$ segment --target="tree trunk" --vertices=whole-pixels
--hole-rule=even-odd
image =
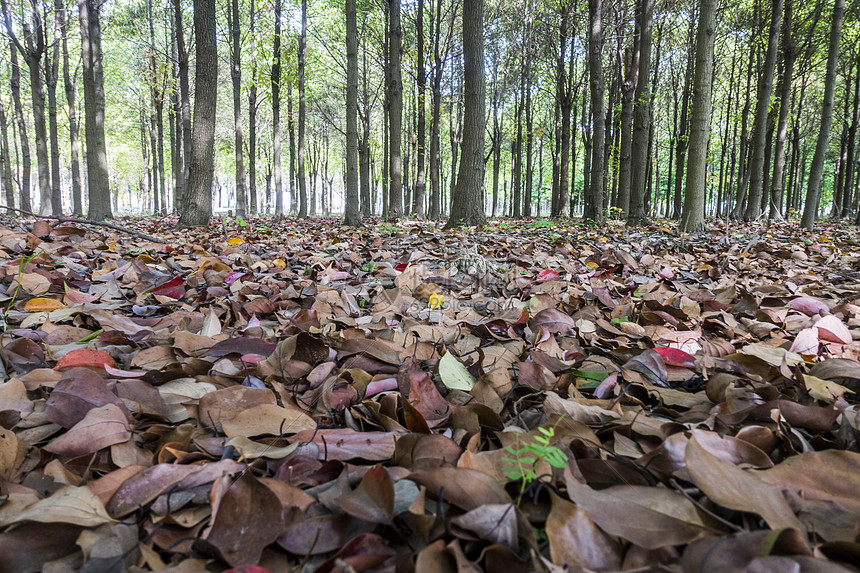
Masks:
[[[388,51],[389,132],[389,171],[390,177],[388,193],[388,210],[387,219],[391,221],[401,218],[403,214],[401,141],[402,135],[402,108],[403,104],[401,70],[401,44],[402,38],[401,15],[401,0],[389,0],[389,9],[390,27]]]
[[[297,215],[299,207],[296,163],[297,156],[295,130],[295,120],[293,112],[292,87],[291,80],[287,85],[288,117],[288,127],[289,149],[290,154],[289,175],[290,215]]]
[[[821,115],[821,124],[811,165],[801,226],[805,230],[812,231],[818,208],[821,192],[821,183],[823,175],[825,154],[828,146],[833,118],[833,110],[836,82],[836,70],[839,52],[842,26],[845,9],[845,0],[835,0],[831,25]]]
[[[231,73],[233,104],[234,136],[235,180],[236,216],[242,218],[247,217],[247,205],[245,187],[244,149],[244,139],[242,113],[242,91],[241,54],[241,38],[239,6],[238,0],[231,0],[228,16],[228,26],[231,36]]]
[[[308,192],[306,186],[305,163],[305,150],[306,98],[305,94],[306,88],[306,70],[307,18],[307,0],[301,0],[301,34],[299,39],[298,56],[298,88],[299,92],[298,117],[297,171],[298,178],[297,182],[299,195],[299,217],[308,218]]]
[[[681,218],[682,196],[682,190],[684,183],[685,158],[688,147],[688,122],[689,102],[691,98],[691,89],[693,72],[694,54],[692,49],[694,24],[694,19],[690,21],[690,38],[687,51],[687,65],[685,71],[681,113],[679,129],[676,139],[673,209],[672,218],[677,219]]]
[[[177,61],[179,72],[180,102],[180,115],[182,139],[182,184],[177,193],[178,197],[174,205],[174,211],[178,213],[182,211],[182,205],[188,185],[189,169],[190,164],[192,132],[191,118],[189,70],[189,58],[185,41],[183,16],[181,0],[173,0],[177,50]]]
[[[849,128],[848,141],[848,161],[845,186],[850,191],[845,194],[841,212],[841,217],[849,217],[852,203],[857,200],[857,193],[853,194],[854,200],[851,199],[853,190],[856,171],[857,159],[855,155],[856,139],[858,124],[858,113],[860,106],[860,71],[854,76],[853,105],[852,120]],[[855,69],[860,70],[860,55],[855,60]]]
[[[485,92],[483,22],[483,10],[484,0],[463,0],[464,105],[464,123],[461,150],[460,166],[457,176],[457,183],[452,195],[451,212],[446,228],[481,225],[486,223],[483,200],[485,167],[484,160],[484,135],[486,126],[485,109]]]
[[[747,200],[747,194],[749,183],[749,150],[750,138],[748,132],[748,120],[751,98],[750,99],[752,77],[754,72],[755,52],[755,42],[751,42],[748,64],[744,106],[741,115],[741,136],[738,163],[737,184],[735,203],[731,215],[733,219],[740,219],[745,211]]]
[[[358,49],[356,0],[345,0],[347,76],[346,97],[346,166],[345,183],[346,191],[344,224],[353,227],[361,226],[358,167],[358,129],[357,125],[358,105]]]
[[[78,0],[81,31],[83,72],[86,147],[88,196],[89,200],[88,219],[97,220],[112,218],[110,190],[105,135],[105,99],[102,62],[100,17],[96,0]]]
[[[619,34],[619,59],[623,64],[625,75],[621,88],[620,136],[620,148],[618,166],[618,193],[614,205],[620,210],[623,217],[628,218],[630,208],[631,160],[633,145],[633,117],[634,97],[639,75],[640,41],[641,34],[640,25],[640,19],[637,15],[632,47],[625,50],[620,47],[622,39]],[[637,13],[639,2],[637,1]]]
[[[364,29],[366,21],[366,13],[363,13],[361,38],[363,43],[362,74],[362,137],[359,149],[359,163],[360,197],[361,203],[360,218],[370,217],[373,211],[373,205],[371,199],[370,168],[370,115],[371,111],[370,100],[370,94],[368,88],[368,74],[366,46]]]
[[[208,225],[212,211],[212,188],[214,173],[214,144],[217,92],[218,61],[217,56],[215,3],[208,0],[194,0],[194,26],[196,41],[196,67],[194,117],[187,196],[183,202],[183,209],[179,222],[180,227],[200,226]]]
[[[10,87],[12,94],[15,113],[15,122],[17,126],[20,140],[21,156],[21,178],[19,183],[20,189],[20,206],[22,210],[32,211],[30,191],[31,167],[31,160],[29,139],[27,129],[27,123],[24,116],[22,103],[20,95],[20,72],[17,49],[10,38],[11,65],[10,76]]]
[[[416,182],[413,197],[412,212],[419,218],[425,218],[424,204],[426,189],[426,160],[425,156],[426,106],[426,81],[424,35],[424,0],[418,0],[418,11],[416,28],[417,42],[417,76],[416,80],[417,96],[417,133]]]
[[[434,54],[434,73],[432,89],[431,120],[430,149],[430,180],[431,186],[429,208],[429,218],[435,221],[441,217],[441,128],[441,87],[444,68],[442,63],[441,46],[441,36],[442,4],[441,0],[436,0],[433,48]]]
[[[627,223],[633,225],[642,223],[647,216],[645,205],[646,187],[649,179],[648,174],[652,130],[651,117],[651,91],[650,72],[654,0],[639,0],[640,35],[639,50],[639,70],[635,96],[633,136],[631,163],[631,187],[630,208]]]
[[[48,93],[48,124],[50,143],[51,184],[51,210],[53,215],[61,215],[63,211],[62,206],[62,197],[57,117],[57,99],[56,94],[59,75],[60,41],[53,41],[52,57],[48,58],[48,54],[46,50],[45,75],[45,82]],[[64,33],[59,14],[65,10],[61,4],[59,8],[55,4],[54,17],[54,37],[59,39]]]
[[[257,136],[256,132],[257,122],[256,118],[257,110],[257,69],[256,50],[251,51],[251,83],[248,94],[249,135],[248,156],[249,171],[248,176],[248,205],[251,215],[256,215],[258,211],[257,182]],[[249,32],[250,38],[255,38],[255,5],[254,0],[250,0],[250,17]]]
[[[0,179],[5,195],[5,200],[8,207],[15,207],[15,192],[11,168],[11,158],[8,139],[8,125],[6,113],[2,98],[0,98]],[[7,214],[12,215],[13,211],[7,211]]]
[[[589,61],[592,120],[593,129],[589,187],[585,197],[585,202],[583,218],[600,224],[604,219],[603,202],[605,135],[603,128],[606,116],[604,97],[604,82],[602,56],[604,39],[602,22],[603,0],[589,0]]]
[[[779,39],[782,22],[783,0],[772,0],[772,10],[766,54],[759,80],[752,138],[750,143],[752,150],[752,157],[749,168],[749,192],[744,217],[744,221],[752,221],[757,219],[760,213],[763,189],[765,154],[765,140],[768,127],[768,117],[777,57]]]
[[[710,128],[711,100],[713,82],[714,40],[717,0],[700,0],[699,22],[696,37],[696,63],[693,84],[689,153],[686,184],[684,194],[684,204],[680,227],[682,231],[690,233],[704,231],[704,221],[707,151]]]
[[[782,220],[783,197],[785,180],[785,150],[788,128],[788,116],[794,65],[796,54],[793,37],[793,0],[785,0],[785,12],[783,28],[783,73],[778,91],[779,105],[779,112],[773,174],[770,193],[770,205],[768,218],[772,220]]]
[[[283,217],[284,211],[282,181],[281,152],[282,143],[280,113],[281,58],[281,22],[282,0],[275,0],[274,10],[275,14],[273,49],[273,62],[271,68],[272,112],[273,131],[272,152],[272,163],[275,199],[275,217]]]

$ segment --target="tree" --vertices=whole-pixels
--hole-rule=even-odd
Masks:
[[[800,225],[804,230],[811,231],[815,221],[821,194],[821,184],[823,175],[825,154],[828,146],[833,118],[833,110],[836,82],[836,70],[839,52],[842,26],[845,9],[845,0],[835,0],[831,25],[824,85],[824,91],[821,115],[821,123],[810,171],[803,214]]]
[[[590,183],[585,198],[585,206],[583,215],[585,219],[600,222],[604,220],[603,205],[605,135],[603,127],[606,118],[602,56],[604,39],[602,22],[603,0],[588,0],[589,12],[589,47],[590,97],[593,133],[593,139],[591,157]]]
[[[71,155],[72,201],[72,214],[80,217],[83,213],[81,173],[80,169],[79,128],[76,105],[76,82],[73,82],[70,68],[67,38],[68,34],[63,32],[62,39],[63,73],[65,94],[68,107],[69,136]],[[55,0],[56,12],[61,26],[65,29],[65,7],[62,0]]]
[[[787,139],[788,125],[788,115],[791,104],[791,89],[796,51],[793,38],[793,0],[785,0],[785,13],[783,29],[783,70],[778,91],[779,105],[779,113],[776,131],[777,137],[775,150],[773,175],[771,184],[770,197],[769,219],[775,219],[782,220],[782,214],[783,196],[785,180],[785,147]]]
[[[239,20],[240,16],[238,0],[231,0],[228,21],[232,40],[231,47],[231,75],[233,95],[234,141],[235,167],[235,180],[237,207],[237,216],[243,218],[247,216],[247,208],[245,188],[244,147],[244,140],[242,114],[242,90],[241,53],[241,33]]]
[[[752,221],[759,217],[763,191],[765,152],[765,142],[773,83],[776,65],[778,47],[782,20],[783,0],[773,0],[771,19],[767,48],[758,87],[752,141],[751,139],[752,157],[749,169],[750,173],[749,194],[746,208],[743,220]]]
[[[298,89],[299,93],[298,120],[297,168],[298,172],[297,180],[299,195],[299,217],[308,218],[308,200],[305,170],[305,150],[306,144],[305,140],[306,120],[306,76],[305,72],[307,44],[307,0],[301,0],[301,30],[298,51]]]
[[[281,22],[282,0],[275,0],[274,15],[273,61],[271,67],[272,111],[273,139],[272,143],[273,157],[273,170],[275,201],[275,216],[280,217],[284,215],[283,200],[281,156],[282,141],[280,115],[281,54]]]
[[[191,122],[189,69],[189,58],[185,42],[182,6],[182,0],[172,0],[174,9],[174,20],[175,24],[180,94],[180,111],[179,115],[182,137],[182,149],[181,156],[183,160],[181,183],[177,185],[177,189],[173,207],[175,212],[181,212],[186,190],[187,190],[190,164],[192,131]]]
[[[389,16],[390,20],[388,84],[389,90],[389,152],[390,176],[388,194],[389,201],[387,219],[395,220],[403,216],[402,183],[402,162],[401,149],[402,127],[402,108],[403,104],[401,70],[401,51],[402,31],[400,14],[401,6],[400,0],[389,0]]]
[[[361,222],[358,171],[358,129],[357,125],[358,105],[358,48],[356,0],[345,0],[347,76],[346,107],[346,193],[344,224],[355,227],[360,226]]]
[[[85,120],[88,197],[89,201],[88,218],[95,220],[107,219],[112,217],[107,154],[105,135],[105,97],[101,47],[101,29],[99,11],[97,0],[78,0],[79,16],[81,30]]]
[[[630,202],[627,223],[633,225],[641,223],[647,216],[645,205],[649,150],[649,141],[651,130],[650,81],[651,54],[654,0],[639,0],[637,17],[640,21],[639,64],[639,69],[635,93],[632,142]]]
[[[426,190],[425,132],[426,126],[425,108],[426,74],[424,59],[424,0],[418,0],[418,12],[416,28],[417,42],[417,72],[416,77],[417,99],[417,137],[416,182],[413,198],[412,211],[419,218],[424,218],[424,202]]]
[[[485,107],[486,91],[484,69],[483,10],[483,0],[463,0],[464,107],[464,119],[460,166],[457,176],[457,183],[452,196],[451,214],[446,227],[483,225],[486,221],[483,202],[485,168],[484,159],[484,135],[486,127]]]
[[[187,196],[184,202],[179,222],[179,227],[208,226],[212,211],[212,186],[214,175],[214,152],[218,64],[216,38],[216,13],[214,0],[194,0],[194,28],[196,39],[196,64],[194,112],[191,150]]]
[[[20,139],[21,157],[20,200],[19,205],[22,210],[31,211],[30,185],[31,167],[31,158],[29,140],[27,129],[27,123],[24,116],[23,107],[20,94],[20,70],[18,62],[17,51],[14,42],[10,39],[10,45],[11,67],[9,79],[15,114],[15,120],[18,130],[18,135]]]
[[[13,28],[10,0],[3,0],[3,14],[8,35],[11,41],[20,53],[28,67],[37,157],[37,167],[40,195],[40,215],[52,214],[57,215],[62,213],[51,213],[51,194],[47,128],[45,114],[45,100],[41,70],[41,63],[46,51],[45,35],[37,3],[31,1],[31,11],[32,23],[25,19],[23,25],[23,44],[18,38]]]
[[[693,96],[691,112],[686,184],[684,194],[684,202],[680,227],[683,232],[698,232],[704,230],[704,213],[708,140],[710,131],[711,99],[713,83],[713,64],[714,42],[717,0],[700,0],[699,20],[696,36],[695,68],[693,82]]]

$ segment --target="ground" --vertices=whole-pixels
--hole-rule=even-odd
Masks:
[[[362,229],[343,228],[336,219],[282,220],[216,218],[206,229],[176,229],[175,219],[124,219],[119,224],[159,239],[155,242],[119,230],[0,217],[0,277],[4,326],[0,350],[0,573],[35,571],[339,571],[857,571],[860,475],[857,402],[860,374],[860,245],[855,227],[826,225],[807,235],[796,224],[709,226],[707,234],[684,235],[670,221],[632,229],[615,223],[597,227],[538,220],[492,220],[480,228],[444,230],[427,223],[371,221]]]

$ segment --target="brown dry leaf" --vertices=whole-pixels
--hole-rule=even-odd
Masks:
[[[282,508],[276,495],[252,475],[244,471],[235,481],[230,477],[221,478],[221,496],[213,513],[211,527],[198,543],[208,551],[213,551],[220,558],[232,567],[259,562],[263,549],[280,536],[284,526],[284,517]]]
[[[427,488],[429,494],[436,498],[441,498],[467,511],[471,510],[486,504],[509,504],[511,500],[509,495],[497,481],[488,475],[474,469],[447,467],[439,467],[414,472],[408,475],[409,479]]]
[[[225,434],[229,437],[241,436],[248,438],[265,435],[278,436],[289,435],[316,428],[316,424],[311,417],[297,409],[288,409],[272,404],[259,404],[241,412],[228,420],[222,422]]]
[[[367,472],[356,489],[338,498],[336,502],[346,513],[360,519],[374,523],[391,524],[394,516],[394,485],[387,471],[382,466],[377,465]]]
[[[860,499],[857,494],[860,490],[860,453],[835,450],[826,450],[819,452],[808,452],[790,457],[772,468],[755,473],[756,478],[785,490],[793,490],[806,499],[834,501],[860,516]]]
[[[89,527],[114,522],[101,501],[87,486],[64,486],[46,498],[27,507],[7,524],[19,523],[29,521],[44,523],[65,523]]]
[[[44,448],[46,451],[60,455],[70,455],[74,456],[88,454],[95,452],[111,445],[127,441],[131,436],[130,428],[127,417],[119,407],[113,404],[103,406],[89,410],[83,419],[66,432],[53,440]]]
[[[550,553],[553,563],[560,566],[579,567],[595,570],[616,570],[620,568],[623,554],[621,545],[597,527],[586,510],[556,495],[551,493],[552,507],[547,517],[545,528],[550,547]]]
[[[761,516],[772,529],[791,528],[803,531],[803,527],[788,504],[780,489],[764,481],[755,475],[738,467],[731,462],[719,458],[710,453],[694,437],[689,440],[686,449],[686,466],[694,483],[714,502],[730,509],[755,513]]]
[[[586,510],[590,518],[608,533],[619,536],[643,547],[650,549],[683,544],[693,540],[704,534],[709,529],[693,503],[681,494],[665,488],[625,485],[596,490],[573,480],[567,480],[568,495],[580,507]]]

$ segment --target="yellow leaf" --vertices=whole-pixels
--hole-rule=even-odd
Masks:
[[[233,246],[239,245],[245,243],[245,240],[239,237],[232,237],[234,238],[230,238],[227,242],[228,245]]]
[[[428,304],[429,309],[438,309],[442,307],[444,297],[435,292],[429,297]]]
[[[586,266],[590,268],[597,268],[599,265],[596,263],[592,261],[590,261],[586,263]]]
[[[48,312],[62,308],[67,308],[65,304],[57,300],[49,298],[38,297],[28,300],[25,304],[25,311],[30,312]]]
[[[281,259],[276,259],[273,261],[273,265],[278,266],[282,268],[286,268],[286,262]]]

